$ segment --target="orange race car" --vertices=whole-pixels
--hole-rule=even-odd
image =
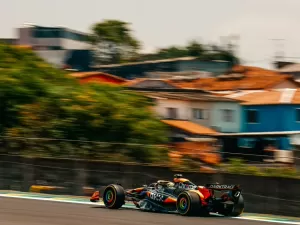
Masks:
[[[142,210],[148,211],[171,212],[175,212],[180,214],[189,216],[194,215],[207,215],[211,212],[221,214],[225,216],[231,216],[235,217],[241,215],[244,209],[244,200],[241,194],[242,191],[238,185],[214,184],[208,184],[204,186],[200,186],[196,185],[189,180],[184,178],[180,174],[176,174],[173,181],[159,180],[155,183],[138,188],[125,190],[121,185],[115,184],[108,185],[103,192],[103,201],[106,208],[113,209],[117,209],[121,207],[125,204],[125,201],[132,201],[136,207]],[[100,192],[96,191],[92,196],[90,200],[97,203],[100,199]],[[218,198],[216,192],[220,194]]]

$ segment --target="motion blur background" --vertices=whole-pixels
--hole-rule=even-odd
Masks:
[[[100,1],[88,0],[83,2],[31,0],[0,0],[0,43],[0,190],[8,191],[48,193],[59,195],[90,196],[92,192],[117,181],[129,188],[149,183],[159,179],[172,179],[174,173],[180,172],[197,184],[203,184],[212,182],[240,184],[243,189],[246,203],[246,212],[294,216],[299,216],[300,196],[299,166],[300,102],[299,64],[300,50],[298,43],[300,34],[296,29],[300,17],[298,13],[300,2],[295,0],[211,1],[194,0],[182,1]]]

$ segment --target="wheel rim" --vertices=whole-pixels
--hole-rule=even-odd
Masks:
[[[114,198],[114,195],[112,190],[109,190],[106,192],[105,199],[107,202],[108,204],[109,202],[109,204],[113,202]]]
[[[180,210],[184,210],[182,211],[186,210],[186,209],[188,205],[188,200],[184,197],[182,197],[179,202],[179,206]]]

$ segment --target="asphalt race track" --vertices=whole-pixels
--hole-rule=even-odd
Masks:
[[[201,224],[202,225],[216,225],[223,224],[234,225],[275,224],[279,223],[253,221],[225,218],[213,216],[205,218],[197,217],[192,218],[171,214],[148,213],[137,210],[124,209],[114,210],[110,210],[99,206],[65,203],[46,201],[32,200],[12,198],[0,198],[0,225],[103,225],[151,225],[155,224],[168,225],[180,224],[189,225]]]

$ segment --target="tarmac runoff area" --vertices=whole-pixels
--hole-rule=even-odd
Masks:
[[[123,208],[118,210],[110,210],[105,208],[102,203],[91,203],[88,197],[64,196],[30,193],[26,193],[7,191],[0,191],[0,225],[78,225],[88,224],[89,225],[99,224],[112,225],[149,225],[155,224],[168,225],[181,224],[190,225],[198,223],[202,225],[219,225],[219,223],[233,225],[270,224],[296,224],[300,225],[300,218],[283,217],[268,215],[262,215],[245,213],[240,217],[234,218],[230,218],[212,214],[210,217],[185,217],[174,214],[155,213],[143,212],[135,208],[135,206],[129,203],[123,206]]]

